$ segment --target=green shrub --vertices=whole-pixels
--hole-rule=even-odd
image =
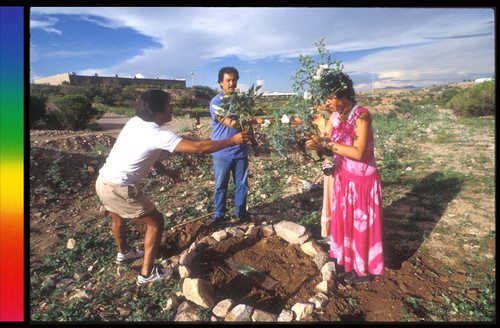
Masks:
[[[30,88],[30,92],[29,115],[29,128],[32,128],[33,124],[37,121],[45,117],[46,113],[46,106],[48,98],[47,93],[43,90],[31,84]]]
[[[189,93],[182,96],[177,100],[176,105],[181,108],[185,108],[196,107],[198,106],[198,101],[193,95]]]
[[[50,118],[48,121],[55,128],[62,129],[79,130],[87,128],[92,121],[102,117],[104,112],[92,106],[91,102],[85,95],[68,95],[53,100],[57,110],[50,114]]]
[[[184,110],[182,108],[178,107],[174,107],[172,113],[173,117],[183,117],[185,114]]]
[[[449,88],[451,89],[447,89],[442,92],[438,98],[437,96],[438,101],[441,102],[442,105],[444,105],[450,100],[457,94],[460,93],[460,89],[456,88]]]
[[[193,86],[192,92],[193,96],[201,101],[202,101],[208,106],[210,102],[218,93],[219,92],[207,86]]]
[[[392,103],[395,107],[396,105],[395,111],[401,114],[405,114],[409,112],[411,113],[420,107],[412,103],[405,99],[401,100],[403,101],[395,101]]]
[[[455,114],[459,116],[470,117],[477,117],[491,115],[495,115],[495,81],[485,82],[466,89],[455,95],[447,104],[448,107],[452,109]]]

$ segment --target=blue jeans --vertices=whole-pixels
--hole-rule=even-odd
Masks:
[[[238,218],[246,215],[246,199],[249,187],[247,178],[248,174],[248,158],[234,159],[217,157],[213,156],[213,168],[215,179],[214,197],[215,199],[215,212],[214,217],[223,217],[226,212],[226,203],[229,179],[231,171],[235,185],[235,213]]]

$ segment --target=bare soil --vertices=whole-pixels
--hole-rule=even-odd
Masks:
[[[443,294],[451,300],[459,300],[459,294],[472,302],[479,296],[480,291],[466,287],[467,271],[462,265],[462,249],[452,245],[433,231],[441,220],[453,225],[467,212],[472,214],[473,225],[467,227],[477,235],[484,235],[495,226],[491,219],[485,221],[484,216],[494,210],[494,195],[479,196],[463,190],[460,186],[451,186],[443,192],[422,192],[401,191],[400,195],[383,195],[397,199],[384,208],[384,224],[386,272],[370,283],[350,286],[340,282],[328,296],[330,301],[324,309],[314,311],[306,320],[320,322],[331,321],[384,322],[402,321],[407,298],[418,298],[423,305],[432,302],[444,304]],[[30,131],[30,266],[35,267],[41,263],[43,256],[53,251],[65,235],[61,232],[66,228],[81,230],[82,221],[103,222],[103,229],[110,229],[103,221],[103,213],[97,208],[94,184],[101,158],[97,160],[84,154],[100,144],[111,146],[117,138],[116,131],[73,132],[63,131]],[[216,244],[200,246],[194,265],[194,274],[211,282],[219,300],[227,298],[276,314],[300,301],[306,301],[315,294],[314,288],[322,279],[316,264],[295,245],[291,245],[277,237],[251,237],[239,238],[233,237]],[[303,190],[298,186],[291,188],[288,196],[280,200],[249,209],[253,221],[257,224],[273,224],[312,208],[321,208],[322,190],[312,190],[305,202],[300,202]],[[166,232],[159,254],[166,258],[177,255],[192,243],[218,230],[204,219]],[[429,180],[439,165],[451,166],[458,170],[470,171],[460,163],[470,150],[452,151],[445,145],[430,142],[418,146],[419,151],[445,157],[446,161],[426,168]],[[64,178],[82,176],[82,166],[87,172],[83,177],[58,192],[55,198],[40,191],[40,186],[48,184],[46,172],[53,163],[57,163]],[[229,258],[252,266],[279,282],[275,288],[268,290],[252,280],[231,269],[226,262]],[[258,176],[269,153],[264,152],[259,161],[251,161],[250,185],[259,184]],[[175,195],[184,190],[184,183],[211,183],[207,181],[197,181],[196,177],[179,184],[167,185],[166,195]],[[170,208],[180,208],[197,199],[169,196],[168,200]],[[408,314],[415,321],[431,321],[436,319],[432,313],[425,313],[420,308]],[[416,231],[404,228],[411,224],[409,215],[419,209],[424,217]],[[185,126],[192,127],[194,119],[175,120],[164,128],[176,131]],[[190,137],[202,139],[209,138],[209,127],[195,129]],[[484,256],[495,256],[494,239],[489,239]],[[487,147],[495,142],[491,139],[483,140],[487,156],[494,157],[494,151]],[[435,204],[440,210],[429,211],[424,206],[430,203]],[[321,241],[318,228],[312,230],[314,240]],[[136,238],[141,239],[142,227],[135,227]],[[135,273],[128,276],[131,284],[135,283]],[[474,210],[476,202],[481,202],[478,210]],[[139,270],[140,266],[136,264],[131,268]],[[444,265],[454,269],[444,271]],[[481,265],[477,258],[472,264]],[[319,244],[327,250],[328,244]],[[31,309],[36,313],[43,309]],[[63,157],[56,154],[64,151]],[[423,244],[428,251],[422,251]],[[210,124],[202,120],[202,124]]]

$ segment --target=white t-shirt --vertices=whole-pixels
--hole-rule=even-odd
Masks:
[[[173,132],[162,129],[159,125],[154,122],[147,122],[136,116],[128,121],[120,133],[105,163],[99,172],[102,179],[111,182],[122,185],[129,185],[137,183],[141,180],[150,172],[150,168],[155,162],[162,150],[173,152],[182,138]]]

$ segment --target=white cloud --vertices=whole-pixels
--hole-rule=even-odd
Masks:
[[[323,37],[330,52],[380,49],[369,55],[343,63],[347,70],[362,74],[370,74],[373,69],[380,78],[388,79],[386,83],[416,79],[427,81],[456,76],[459,71],[461,75],[477,72],[494,72],[494,11],[489,9],[457,8],[260,8],[161,7],[157,8],[97,7],[67,7],[63,8],[51,7],[42,8],[32,7],[31,28],[40,28],[50,33],[63,33],[54,27],[57,22],[54,14],[74,14],[108,28],[130,28],[162,44],[160,48],[143,49],[140,54],[109,67],[96,70],[100,75],[120,74],[131,75],[139,71],[146,76],[158,76],[162,78],[175,78],[223,57],[233,55],[248,61],[270,58],[286,63],[300,54],[317,54],[315,43]],[[487,35],[481,37],[459,38],[465,35]]]
[[[33,20],[35,19],[30,20],[30,27],[33,28],[38,28],[43,30],[47,32],[48,33],[52,33],[61,34],[63,33],[59,30],[53,27],[58,21],[57,19],[49,17],[47,20],[43,21],[37,20]]]
[[[358,61],[350,63],[344,63],[346,69],[358,72],[374,72],[378,79],[385,79],[385,82],[380,82],[384,87],[396,83],[400,84],[409,81],[420,81],[420,86],[439,83],[444,80],[450,82],[458,82],[472,74],[478,73],[493,72],[495,55],[493,38],[486,36],[467,39],[449,39],[438,42],[403,48],[386,50],[365,57]]]

